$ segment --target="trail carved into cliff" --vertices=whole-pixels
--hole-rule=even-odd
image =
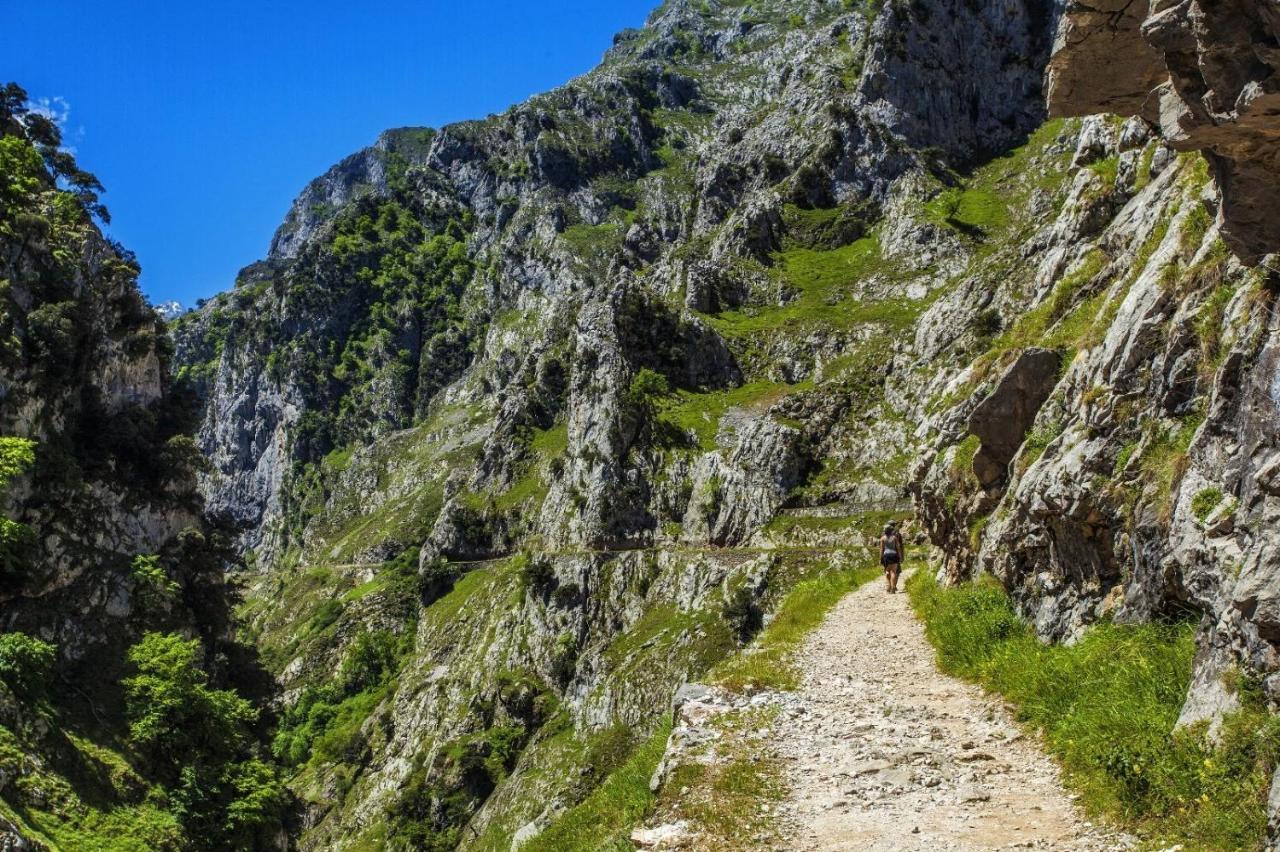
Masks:
[[[809,850],[861,849],[874,850],[1032,848],[1103,850],[1126,848],[1126,844],[1084,820],[1059,782],[1057,767],[1018,728],[1003,705],[978,688],[939,673],[921,625],[912,615],[906,594],[888,595],[881,583],[869,583],[843,600],[805,643],[795,662],[803,674],[801,686],[784,705],[779,723],[789,734],[774,746],[784,766],[790,794],[781,811],[789,848]]]

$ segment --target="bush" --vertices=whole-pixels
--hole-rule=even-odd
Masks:
[[[722,608],[722,616],[730,626],[738,640],[745,643],[751,639],[763,626],[763,614],[755,595],[747,584],[743,583],[735,588],[729,595]]]
[[[23,633],[0,633],[0,677],[16,694],[32,697],[42,694],[47,687],[56,658],[55,646]]]
[[[149,752],[155,761],[177,771],[183,761],[195,755],[233,756],[250,742],[250,727],[257,721],[258,711],[246,700],[231,691],[213,689],[208,686],[206,674],[199,664],[200,646],[198,640],[185,640],[174,634],[147,633],[141,642],[129,649],[128,660],[137,668],[138,674],[124,681],[132,741]]]
[[[8,518],[0,517],[0,577],[19,578],[24,568],[29,548],[34,542],[34,532],[30,527]],[[35,442],[27,439],[9,436],[0,437],[0,494],[12,479],[26,472],[35,462]]]
[[[130,573],[142,603],[147,606],[163,605],[172,600],[179,590],[179,585],[170,578],[161,564],[158,555],[138,555],[132,560]]]
[[[1280,722],[1265,711],[1260,700],[1248,699],[1244,710],[1226,718],[1216,747],[1201,726],[1174,731],[1190,679],[1196,632],[1193,624],[1124,626],[1096,624],[1072,647],[1042,645],[1017,615],[1006,593],[993,580],[944,590],[925,570],[910,580],[907,587],[943,670],[978,682],[1012,702],[1019,719],[1042,732],[1049,749],[1063,764],[1068,782],[1081,791],[1083,804],[1092,812],[1110,815],[1165,840],[1211,849],[1260,848],[1265,832],[1267,794],[1280,750]]]
[[[139,673],[124,681],[131,742],[146,756],[153,771],[169,790],[171,808],[181,821],[187,837],[186,849],[253,849],[259,837],[276,825],[287,796],[274,768],[257,757],[257,741],[253,731],[259,711],[233,691],[210,688],[206,672],[200,666],[200,643],[174,635],[148,633],[127,655]]]
[[[530,590],[539,595],[545,595],[554,584],[556,580],[554,568],[550,560],[544,557],[527,554],[520,554],[517,558],[522,587],[526,590]]]
[[[399,638],[388,630],[361,633],[353,643],[339,669],[338,682],[343,693],[349,695],[380,685],[395,674],[398,668],[398,654]]]

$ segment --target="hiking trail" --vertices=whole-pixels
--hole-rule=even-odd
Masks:
[[[788,793],[778,809],[783,848],[799,850],[907,850],[1028,848],[1076,850],[1122,850],[1134,844],[1084,820],[1061,785],[1056,764],[1022,733],[1003,704],[980,689],[939,672],[933,651],[903,592],[887,595],[883,581],[872,581],[842,599],[798,651],[794,664],[802,674],[800,689],[783,699],[772,749],[783,765]]]

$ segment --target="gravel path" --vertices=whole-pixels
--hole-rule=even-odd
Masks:
[[[1002,704],[975,687],[939,673],[921,626],[911,612],[906,594],[887,595],[882,582],[869,583],[843,600],[805,643],[796,661],[803,676],[801,689],[783,701],[774,748],[784,763],[790,794],[779,813],[788,850],[915,850],[1029,848],[1075,850],[1123,850],[1132,844],[1085,822],[1060,784],[1056,765],[1021,733]]]

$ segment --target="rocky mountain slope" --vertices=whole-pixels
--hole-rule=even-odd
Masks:
[[[1263,6],[1206,12],[1193,2],[1144,18],[1030,0],[1006,3],[669,0],[642,30],[620,33],[598,70],[494,117],[441,129],[394,129],[305,188],[261,263],[244,270],[235,288],[174,324],[179,371],[206,399],[198,441],[212,463],[200,482],[210,511],[236,526],[251,573],[245,628],[285,690],[275,754],[293,771],[300,848],[539,848],[631,757],[662,740],[669,696],[747,642],[795,581],[856,559],[885,518],[916,513],[951,581],[993,572],[1046,640],[1070,641],[1096,619],[1201,618],[1202,643],[1183,719],[1218,719],[1253,678],[1275,693],[1275,436],[1274,279],[1259,257],[1271,249],[1252,152],[1268,151]],[[1134,46],[1132,63],[1099,78],[1107,44]],[[1049,106],[1065,115],[1105,109],[1120,116],[1047,120],[1042,82],[1050,68]]]
[[[252,839],[257,807],[250,802],[238,817],[243,831],[222,832],[224,782],[185,776],[180,784],[131,732],[136,696],[126,679],[153,661],[138,653],[146,634],[177,643],[189,654],[182,677],[194,684],[236,685],[252,693],[255,657],[232,637],[232,601],[223,569],[233,541],[203,519],[195,475],[204,462],[191,436],[198,418],[198,400],[170,379],[172,344],[163,324],[137,290],[138,263],[131,253],[104,237],[97,224],[107,218],[97,179],[77,167],[52,121],[27,108],[25,91],[10,83],[0,90],[0,311],[4,340],[0,353],[0,471],[4,516],[0,521],[0,845],[4,849],[82,848],[211,848],[231,837]],[[240,768],[234,748],[208,769]],[[199,840],[191,830],[196,819],[205,820]],[[275,821],[279,806],[269,806],[264,817]],[[194,710],[187,721],[194,727],[201,719]]]

